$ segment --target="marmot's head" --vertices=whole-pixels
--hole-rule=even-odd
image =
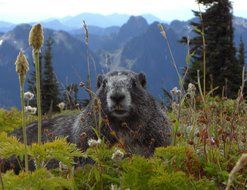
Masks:
[[[106,74],[99,75],[97,79],[97,89],[98,87],[97,93],[101,101],[103,110],[108,116],[119,119],[123,119],[134,115],[138,110],[138,105],[142,101],[143,94],[147,93],[145,89],[146,85],[146,79],[145,74],[141,73],[136,73],[129,71],[113,71],[115,72],[110,72]]]

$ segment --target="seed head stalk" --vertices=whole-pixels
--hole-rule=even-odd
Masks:
[[[201,24],[201,32],[203,47],[203,94],[205,98],[206,95],[206,47],[205,32],[203,20],[202,14],[199,2],[198,5],[198,6]]]
[[[25,107],[24,100],[24,83],[23,85],[20,81],[20,89],[21,105],[21,111],[22,123],[23,139],[25,147],[25,170],[27,173],[28,169],[28,156],[26,150],[27,152],[27,136],[26,131],[25,118],[24,105]],[[21,82],[21,79],[20,80]]]
[[[91,78],[90,63],[89,48],[89,34],[88,27],[85,21],[83,19],[83,27],[85,35],[85,43],[87,51],[87,87],[88,89],[92,89],[91,86],[92,88],[91,82]],[[93,93],[89,92],[90,99],[92,99],[92,94]]]
[[[35,62],[36,76],[36,85],[37,99],[37,103],[38,119],[38,144],[41,144],[41,122],[42,118],[40,117],[42,117],[41,102],[41,90],[40,85],[41,87],[40,82],[40,70],[39,55],[39,51],[34,50],[33,53],[33,57]]]
[[[27,146],[27,138],[26,131],[25,120],[24,105],[25,107],[24,100],[24,84],[26,76],[26,74],[29,69],[29,64],[25,56],[21,50],[17,58],[15,63],[16,65],[16,71],[19,76],[20,95],[21,103],[21,108],[22,126],[23,138],[25,149],[25,170],[27,173],[28,169],[28,163]]]
[[[40,75],[40,67],[39,56],[39,52],[44,41],[43,29],[42,28],[41,24],[36,24],[38,25],[33,26],[29,34],[29,45],[32,46],[33,50],[33,59],[35,64],[36,76],[36,82],[37,100],[38,118],[38,144],[41,144],[41,118],[42,120],[41,100]]]
[[[176,64],[175,57],[174,59],[173,53],[171,49],[171,47],[168,39],[167,36],[164,26],[162,24],[158,24],[158,28],[160,29],[160,32],[162,36],[165,40],[166,41],[169,52],[172,59],[172,64],[174,67],[179,81],[180,87],[180,89],[183,89],[183,86],[181,86],[181,76],[179,72],[178,68]]]

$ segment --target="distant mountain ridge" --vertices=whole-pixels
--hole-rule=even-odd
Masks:
[[[122,14],[116,14],[106,15],[90,13],[84,13],[74,16],[69,16],[62,18],[53,18],[40,21],[45,27],[50,29],[57,30],[71,31],[81,29],[82,27],[82,21],[85,20],[88,25],[93,27],[97,27],[102,29],[112,27],[119,27],[126,23],[131,16],[132,15]],[[1,22],[0,20],[0,32],[6,32],[12,29],[17,25],[12,23],[6,22]],[[155,21],[158,21],[163,22],[158,18],[151,14],[143,14],[142,16],[146,19],[149,24]],[[93,34],[95,34],[93,30],[92,29]],[[31,23],[28,24],[32,24],[32,21]]]
[[[148,82],[148,88],[156,97],[161,96],[161,88],[170,89],[177,85],[178,78],[175,71],[174,67],[172,65],[172,59],[170,54],[165,40],[160,33],[157,27],[158,22],[152,23],[145,32],[139,36],[134,38],[128,42],[124,47],[122,53],[120,67],[127,68],[139,72],[141,71],[147,74]],[[168,38],[169,36],[170,45],[173,51],[173,55],[179,67],[182,68],[185,64],[186,49],[183,45],[178,42],[179,38],[173,30],[169,29],[166,31]]]
[[[149,24],[143,16],[132,16],[121,27],[115,26],[104,28],[89,25],[89,42],[90,54],[95,61],[97,72],[105,72],[112,69],[130,69],[139,72],[145,72],[148,79],[148,88],[153,95],[158,98],[162,97],[161,87],[169,90],[178,84],[178,80],[174,69],[171,63],[171,56],[165,40],[161,35],[156,22]],[[59,29],[55,30],[45,28],[45,36],[46,40],[50,35],[54,40],[53,54],[54,70],[62,86],[73,82],[78,83],[81,81],[86,81],[86,76],[87,50],[84,43],[84,33],[82,28],[77,30],[63,31]],[[17,55],[20,49],[24,50],[30,63],[31,71],[33,68],[31,50],[28,44],[28,36],[31,25],[25,24],[21,24],[7,32],[0,33],[0,107],[7,107],[19,105],[19,91],[17,74],[15,72],[15,67],[14,63]],[[169,24],[164,23],[165,28],[170,45],[177,64],[181,73],[185,65],[186,47],[178,42],[182,35],[193,35],[189,26],[189,21],[181,21],[175,20]],[[238,47],[239,39],[241,35],[247,48],[247,20],[242,18],[234,18],[235,38],[236,47]],[[54,28],[64,27],[58,21],[50,20],[43,25],[49,27],[49,23]],[[92,68],[93,79],[95,80],[94,69]]]
[[[30,71],[27,73],[30,74],[33,69],[32,56],[31,49],[28,44],[28,37],[31,26],[27,24],[23,24],[17,26],[12,30],[8,32],[1,37],[2,42],[0,46],[0,74],[1,78],[0,83],[0,105],[5,105],[6,107],[15,106],[19,105],[19,90],[18,79],[17,75],[15,71],[15,67],[14,63],[20,49],[24,50],[24,51],[27,56],[30,66]],[[54,40],[52,53],[53,57],[53,62],[54,70],[61,85],[61,87],[65,87],[67,83],[68,84],[81,81],[86,81],[86,73],[87,55],[87,51],[85,45],[68,33],[63,31],[56,31],[48,29],[44,29],[45,38],[46,40],[50,36]],[[98,63],[98,57],[91,51],[89,51],[91,57],[95,60],[96,68],[100,70]]]
[[[61,19],[60,22],[66,25],[74,28],[78,28],[82,25],[82,21],[84,20],[90,25],[101,27],[120,26],[128,20],[129,16],[130,15],[122,14],[118,14],[106,15],[87,13],[81,13],[83,14],[78,14],[80,15],[66,17]]]
[[[101,27],[103,28],[113,26],[121,26],[128,21],[128,20],[131,16],[132,15],[122,14],[117,14],[117,13],[109,15],[96,14],[92,13],[84,13],[74,16],[70,16],[60,19],[60,22],[68,26],[74,27],[78,28],[82,23],[82,20],[84,20],[90,25]],[[148,23],[151,23],[155,21],[160,21],[162,20],[158,18],[151,14],[144,14],[140,16],[142,16],[146,19]]]

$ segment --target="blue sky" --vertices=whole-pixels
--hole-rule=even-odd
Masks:
[[[148,13],[152,14],[160,18],[165,21],[170,21],[175,19],[184,20],[190,19],[193,15],[191,12],[192,9],[198,9],[198,7],[194,0],[38,0],[0,0],[0,21],[7,21],[16,23],[23,22],[40,21],[49,18],[59,18],[71,15],[71,16],[86,12],[98,13],[106,15],[114,13],[137,15],[141,14]],[[247,18],[247,0],[233,0],[234,15],[243,17]]]

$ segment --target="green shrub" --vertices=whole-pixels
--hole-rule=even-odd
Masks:
[[[71,179],[66,179],[61,177],[57,177],[53,175],[48,171],[44,169],[39,169],[31,173],[29,172],[22,172],[18,175],[16,175],[11,171],[10,171],[3,175],[4,186],[6,190],[31,190],[29,189],[36,190],[42,190],[40,189],[48,190],[69,189],[73,189],[73,180]]]
[[[22,121],[21,119],[21,115],[20,111],[16,108],[12,108],[9,110],[0,109],[0,132],[10,132],[17,128],[20,128],[21,126]],[[28,115],[26,120],[28,124],[36,120],[36,116]]]
[[[197,177],[201,176],[202,170],[202,166],[201,166],[199,158],[195,152],[191,147],[187,146],[170,146],[168,147],[163,147],[157,148],[155,152],[155,156],[162,159],[163,160],[167,163],[171,170],[179,170]]]
[[[149,189],[162,190],[190,190],[194,189],[207,190],[215,189],[215,186],[213,182],[206,179],[200,180],[197,181],[189,177],[183,172],[180,171],[176,172],[168,172],[161,169],[159,169],[161,170],[155,174],[157,175],[152,176],[150,180],[149,181]]]
[[[122,166],[123,170],[122,177],[123,182],[122,180],[123,189],[128,188],[138,190],[144,190],[149,189],[149,181],[153,174],[154,168],[154,162],[150,161],[149,160],[139,156],[134,156],[133,158],[125,160]]]
[[[116,160],[112,159],[112,156],[114,152],[114,151],[119,148],[114,147],[110,148],[105,144],[103,142],[98,145],[94,147],[89,147],[85,153],[84,156],[94,160],[94,164],[90,165],[91,164],[87,164],[82,168],[76,169],[75,176],[76,188],[79,189],[110,189],[110,188],[112,184],[119,185],[120,185],[120,180],[121,168],[122,160]]]

